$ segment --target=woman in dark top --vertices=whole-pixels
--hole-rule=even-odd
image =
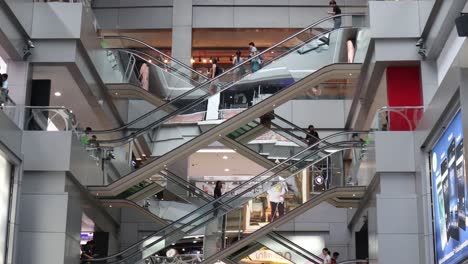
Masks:
[[[310,146],[316,143],[320,140],[319,136],[313,125],[309,125],[308,129],[308,133],[305,139],[308,142],[309,146]],[[315,146],[314,149],[318,148],[318,146]]]
[[[221,181],[217,181],[215,186],[214,193],[214,198],[216,199],[222,196],[222,192],[221,191],[222,187],[222,183]],[[214,212],[214,216],[216,217],[218,213],[218,211],[217,207],[218,207],[222,204],[218,202],[217,201],[214,205],[215,209]]]
[[[222,187],[222,183],[221,181],[217,181],[215,186],[214,193],[214,198],[216,199],[222,196],[222,192],[221,191]]]

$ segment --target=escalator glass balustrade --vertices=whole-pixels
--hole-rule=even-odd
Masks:
[[[285,185],[289,182],[296,182],[296,179],[303,171],[312,166],[317,162],[326,158],[336,151],[357,147],[361,146],[361,142],[351,141],[343,141],[331,142],[333,138],[339,139],[346,133],[339,133],[331,137],[325,138],[329,144],[321,149],[315,149],[317,146],[311,146],[290,159],[277,165],[277,168],[282,168],[280,172],[271,175],[270,170],[256,176],[215,200],[187,215],[139,243],[131,247],[117,255],[108,257],[99,261],[106,261],[100,263],[136,263],[155,254],[160,250],[166,248],[180,239],[205,227],[205,237],[210,236],[210,231],[215,237],[222,232],[219,228],[225,214],[237,208],[243,207],[253,199],[258,197],[266,193],[280,183]],[[303,187],[291,187],[291,193],[302,193],[300,197],[307,200],[307,196],[312,196],[302,192]],[[216,253],[221,249],[213,248],[204,250],[205,257]],[[327,155],[320,154],[327,149],[329,150],[334,147],[333,151]],[[292,160],[301,155],[305,156],[297,161]],[[314,161],[310,162],[310,157],[315,157]],[[179,227],[174,230],[175,225]]]
[[[342,41],[349,35],[353,35],[356,39],[357,50],[365,50],[368,44],[367,29],[345,28],[309,37],[309,30],[299,34],[305,34],[304,38],[309,41],[298,41],[299,37],[295,36],[279,45],[271,48],[281,55],[272,60],[263,63],[263,68],[257,72],[240,74],[237,69],[250,66],[247,60],[244,64],[227,71],[216,79],[205,83],[156,109],[151,115],[157,121],[147,124],[143,124],[143,127],[124,137],[115,136],[122,131],[106,131],[102,133],[109,139],[100,141],[101,145],[113,145],[125,141],[131,142],[139,136],[150,137],[154,134],[154,130],[172,124],[182,117],[203,121],[208,114],[202,111],[194,113],[193,109],[202,105],[214,104],[215,108],[221,106],[219,98],[221,93],[242,92],[248,91],[252,92],[263,86],[274,86],[278,88],[274,94],[278,93],[316,71],[328,65],[342,62],[341,55]],[[302,54],[298,50],[305,45],[326,35],[330,41],[330,47],[319,52],[315,50]],[[233,115],[223,117],[224,122],[245,112],[267,98],[256,98],[249,108],[239,110]],[[138,166],[127,166],[117,175],[117,180],[136,170]],[[193,98],[193,94],[197,98],[181,108],[177,107],[176,102],[187,97]],[[181,140],[178,144],[173,145],[160,155],[164,154],[178,146],[187,145],[190,141]],[[214,133],[221,124],[213,127],[210,132]],[[200,136],[208,136],[209,133],[205,133]],[[116,180],[110,178],[109,183]],[[114,135],[117,139],[111,139]]]

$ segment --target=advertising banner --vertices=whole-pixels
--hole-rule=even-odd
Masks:
[[[434,147],[431,152],[431,162],[433,194],[435,235],[436,243],[436,260],[438,264],[458,264],[468,257],[468,231],[466,226],[467,222],[466,215],[468,203],[464,202],[467,195],[463,140],[463,131],[462,126],[461,113],[458,112]]]

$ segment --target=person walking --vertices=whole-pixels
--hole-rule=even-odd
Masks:
[[[284,214],[284,201],[285,201],[284,197],[287,191],[286,186],[284,182],[280,182],[276,184],[267,192],[270,203],[271,209],[271,222],[283,216]],[[276,215],[278,212],[278,218]]]
[[[342,13],[340,8],[337,4],[335,0],[331,0],[329,3],[329,4],[332,8],[332,11],[329,11],[328,14],[333,15],[339,15]],[[335,17],[333,18],[334,22],[334,26],[333,29],[337,29],[341,27],[342,22],[342,18],[340,17]]]
[[[310,146],[317,143],[320,139],[318,132],[316,131],[314,126],[313,125],[309,125],[308,130],[308,134],[307,134],[305,139],[307,142],[309,146]],[[314,147],[317,148],[318,146]]]
[[[217,120],[219,119],[219,115],[220,93],[218,93],[218,86],[219,80],[215,79],[216,80],[212,80],[208,89],[208,93],[211,95],[208,99],[207,111],[206,116],[206,120]],[[218,62],[216,58],[213,58],[212,61],[211,78],[214,78],[213,79],[222,74],[222,69],[219,67]]]
[[[213,196],[216,200],[217,199],[222,196],[222,191],[223,183],[221,181],[217,181],[215,185],[215,187],[213,192]],[[218,213],[218,211],[217,207],[221,205],[221,203],[217,202],[214,205],[215,209],[213,214],[214,214],[215,218],[216,217]]]
[[[322,255],[321,256],[323,260],[323,264],[331,264],[330,250],[329,252],[328,248],[324,248],[322,251]]]
[[[241,51],[239,50],[237,50],[235,55],[233,59],[233,66],[238,68],[235,71],[234,75],[235,81],[239,80],[245,73],[245,68],[242,66],[237,66],[239,65],[244,61],[242,57],[241,56]]]
[[[251,61],[251,72],[253,73],[257,71],[261,68],[261,60],[260,58],[256,58],[252,60]],[[250,59],[258,54],[258,50],[256,47],[254,42],[250,42],[249,45],[250,55]]]
[[[331,264],[337,264],[337,260],[340,254],[338,252],[334,252],[331,259]]]
[[[148,63],[143,63],[140,68],[140,72],[139,76],[142,88],[147,91],[149,91],[149,68],[147,64]]]

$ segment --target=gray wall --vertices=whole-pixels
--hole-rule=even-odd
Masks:
[[[327,1],[317,0],[272,1],[258,0],[253,1],[237,0],[224,0],[220,1],[204,0],[193,0],[193,28],[276,28],[303,27],[321,18],[328,16],[326,12],[330,10]],[[93,5],[100,27],[104,29],[152,29],[171,28],[177,24],[174,20],[174,16],[178,16],[178,11],[173,9],[174,1],[141,1],[137,3],[126,1],[95,0]],[[340,2],[343,12],[364,12],[367,5],[367,0],[345,0]]]

